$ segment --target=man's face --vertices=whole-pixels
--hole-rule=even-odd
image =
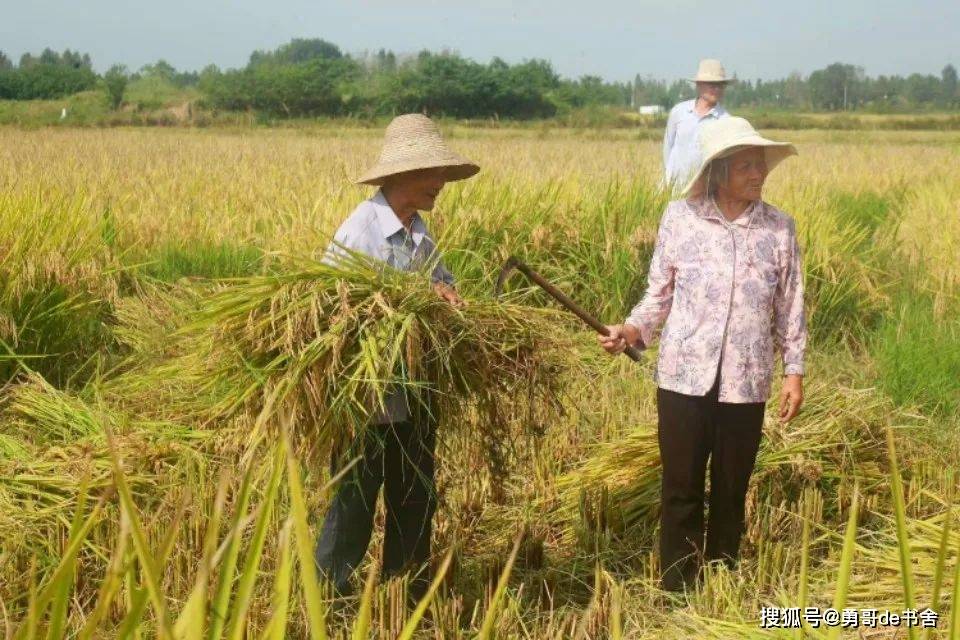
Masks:
[[[698,96],[711,105],[715,105],[721,101],[723,97],[725,89],[725,83],[719,82],[697,82],[697,86]]]
[[[727,197],[740,200],[756,200],[761,198],[763,185],[768,173],[764,149],[760,147],[750,147],[732,154],[728,161],[728,174],[726,184],[720,187]]]
[[[436,199],[446,182],[445,169],[441,167],[416,170],[399,174],[393,178],[391,186],[394,193],[407,204],[420,211],[429,211],[434,207]]]

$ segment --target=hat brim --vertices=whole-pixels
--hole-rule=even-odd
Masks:
[[[455,181],[468,178],[479,172],[480,168],[477,164],[452,153],[449,157],[417,160],[407,160],[392,162],[382,162],[369,169],[355,180],[355,184],[364,184],[380,186],[391,176],[421,169],[445,167],[445,177],[447,181]]]
[[[698,82],[715,83],[720,83],[729,84],[735,82],[735,79],[731,78],[687,78],[687,80],[694,83]]]
[[[781,162],[789,156],[798,155],[797,149],[792,143],[772,141],[759,136],[755,136],[731,142],[732,144],[716,151],[702,161],[698,170],[694,177],[689,181],[681,192],[681,196],[688,197],[694,190],[697,185],[702,182],[705,170],[712,161],[732,154],[745,148],[756,147],[764,148],[768,175]]]

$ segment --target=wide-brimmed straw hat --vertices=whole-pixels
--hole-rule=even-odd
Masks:
[[[702,159],[696,173],[681,192],[683,196],[687,197],[702,178],[706,169],[711,161],[730,155],[742,149],[755,146],[764,148],[768,173],[787,157],[798,153],[793,143],[773,141],[762,137],[745,118],[729,116],[724,118],[709,120],[702,125],[699,131],[699,142]]]
[[[704,59],[699,62],[698,70],[695,77],[688,79],[692,82],[714,82],[729,83],[735,80],[727,76],[724,68],[720,61],[715,59]]]
[[[419,169],[442,167],[447,168],[446,177],[448,181],[462,180],[475,174],[480,170],[478,165],[455,153],[446,145],[436,124],[427,116],[417,113],[396,116],[386,128],[384,142],[378,162],[355,180],[359,184],[382,185],[387,176]]]

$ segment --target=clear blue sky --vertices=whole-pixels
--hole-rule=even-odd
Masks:
[[[350,53],[386,48],[402,53],[448,48],[484,63],[496,54],[510,62],[536,57],[549,59],[563,76],[597,74],[611,80],[630,80],[635,73],[671,79],[691,74],[699,57],[719,57],[730,71],[745,79],[782,77],[792,71],[809,72],[838,60],[863,66],[868,74],[938,73],[948,61],[960,67],[960,0],[817,0],[809,1],[591,0],[556,0],[552,2],[431,0],[25,0],[4,0],[0,21],[0,49],[15,60],[25,51],[38,52],[44,47],[78,49],[91,54],[96,68],[102,71],[114,63],[124,63],[134,69],[163,57],[180,70],[198,70],[210,62],[224,68],[244,65],[252,49],[271,49],[295,37],[323,37]]]

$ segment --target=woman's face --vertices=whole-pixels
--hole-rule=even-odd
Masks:
[[[738,200],[757,200],[761,198],[763,185],[768,174],[765,158],[765,153],[763,147],[751,147],[738,151],[729,157],[727,179],[725,184],[718,185],[719,195],[725,199]]]

